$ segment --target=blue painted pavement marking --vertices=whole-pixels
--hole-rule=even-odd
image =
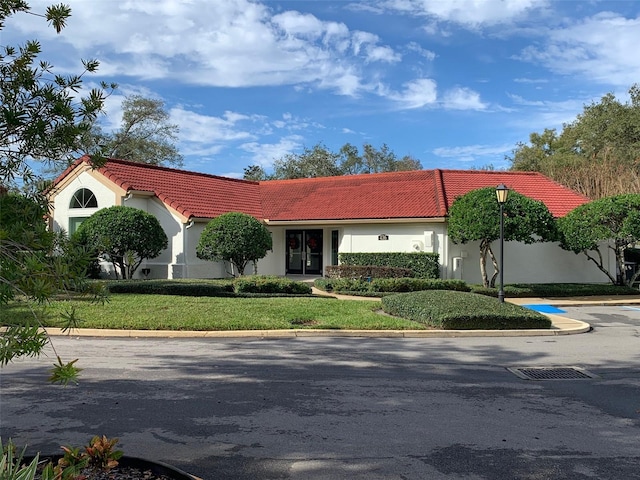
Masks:
[[[523,307],[542,313],[566,313],[566,311],[549,304],[524,304]]]
[[[640,311],[640,308],[636,307],[626,306],[622,306],[621,309],[627,310]]]

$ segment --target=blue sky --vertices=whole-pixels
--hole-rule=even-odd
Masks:
[[[120,88],[109,98],[103,123],[107,130],[120,122],[122,96],[133,94],[162,99],[180,131],[179,148],[185,159],[185,169],[240,178],[245,167],[258,163],[268,171],[274,160],[321,142],[334,152],[347,142],[360,147],[367,142],[378,148],[385,143],[399,156],[410,155],[420,160],[424,168],[472,169],[490,164],[497,169],[509,167],[505,158],[519,142],[527,142],[529,134],[574,120],[584,106],[611,91],[623,101],[630,86],[640,80],[640,1],[453,0],[277,1],[219,0],[66,0],[73,10],[67,28],[58,36],[39,18],[23,15],[10,18],[1,36],[3,45],[37,37],[43,44],[43,58],[54,64],[56,73],[80,72],[80,59],[95,58],[102,62],[98,73],[85,78],[88,86],[100,81],[117,82]],[[31,0],[32,10],[42,12],[49,1]]]

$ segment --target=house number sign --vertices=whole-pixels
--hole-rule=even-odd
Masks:
[[[389,240],[389,236],[386,234],[381,234],[379,235],[378,236],[378,240],[383,241]]]

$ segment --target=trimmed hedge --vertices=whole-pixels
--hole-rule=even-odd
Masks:
[[[311,286],[305,283],[291,280],[286,278],[269,276],[248,276],[236,278],[233,283],[236,293],[260,293],[281,294],[304,295],[310,295],[312,292]]]
[[[216,297],[245,296],[252,296],[256,294],[277,296],[288,295],[312,295],[311,287],[307,284],[280,277],[248,276],[234,279],[214,280],[152,280],[110,281],[106,283],[110,293],[124,293],[193,296]]]
[[[377,278],[397,278],[412,277],[414,276],[413,271],[407,268],[388,267],[384,267],[372,265],[361,266],[359,265],[340,265],[336,266],[327,266],[325,269],[325,273],[328,278],[354,278],[358,279]]]
[[[345,278],[323,278],[314,280],[314,285],[321,290],[330,291],[347,294],[376,294],[387,293],[408,292],[424,290],[445,290],[470,291],[470,289],[464,281],[458,280],[448,280],[413,278],[374,278],[370,281],[357,279]]]
[[[383,297],[381,301],[383,309],[386,313],[422,323],[435,328],[450,330],[481,329],[495,330],[512,329],[547,329],[551,327],[551,322],[549,318],[539,313],[511,303],[501,303],[492,298],[472,293],[451,291],[421,291],[392,295]]]
[[[504,286],[505,296],[515,298],[540,297],[546,298],[559,297],[592,296],[604,295],[602,296],[635,295],[640,294],[639,290],[626,286],[617,286],[609,283],[605,284],[577,284],[573,283],[561,284],[551,283],[549,284],[509,284]],[[470,291],[483,295],[497,297],[498,293],[498,288],[486,288],[480,285],[472,285]]]
[[[390,252],[388,253],[339,253],[339,260],[341,265],[360,266],[371,266],[390,267],[410,269],[415,277],[421,278],[440,279],[440,274],[439,256],[437,253],[423,252],[413,252],[409,253],[399,252]]]
[[[167,295],[190,296],[216,297],[227,296],[234,296],[233,282],[220,282],[222,281],[210,282],[205,281],[201,282],[170,280],[122,280],[120,281],[111,281],[107,282],[107,287],[110,293],[129,294],[144,294]]]

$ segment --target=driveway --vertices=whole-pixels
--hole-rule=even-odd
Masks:
[[[613,307],[565,307],[568,316],[592,323],[594,330],[586,334],[551,337],[414,338],[162,339],[55,337],[54,342],[63,359],[77,358],[84,369],[80,386],[59,387],[46,384],[47,370],[56,357],[22,360],[1,369],[0,417],[2,438],[29,444],[30,451],[57,451],[60,444],[83,444],[96,433],[119,437],[126,454],[165,461],[206,479],[625,479],[640,478],[640,309]],[[597,377],[572,380],[525,380],[509,371],[508,367],[580,367]]]

